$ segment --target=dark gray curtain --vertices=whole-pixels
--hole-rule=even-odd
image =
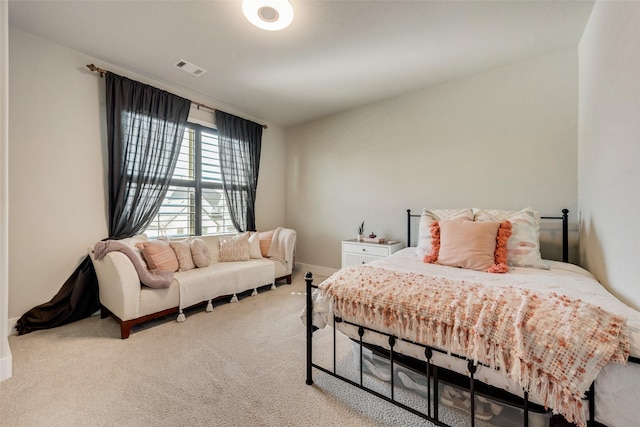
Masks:
[[[231,215],[232,222],[238,231],[255,231],[255,202],[259,168],[263,126],[227,113],[216,110],[216,122],[219,144],[221,171],[224,193]]]
[[[168,183],[173,173],[177,160],[191,102],[161,90],[108,72],[106,78],[107,121],[109,161],[109,228],[110,238],[125,238],[144,230],[157,213],[168,188]],[[17,330],[20,335],[36,330],[53,328],[90,316],[100,308],[97,277],[91,261],[88,255],[67,280],[52,300],[31,309],[17,321]]]
[[[107,72],[106,78],[107,118],[109,162],[109,230],[111,238],[123,238],[131,236],[145,229],[157,213],[168,189],[168,184],[175,168],[189,112],[191,101],[147,85]]]

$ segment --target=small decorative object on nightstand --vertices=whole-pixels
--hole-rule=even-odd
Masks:
[[[361,242],[362,240],[363,242],[364,234],[364,223],[365,225],[364,219],[358,229],[357,241]]]
[[[372,261],[386,257],[403,248],[403,244],[401,242],[389,241],[384,241],[379,243],[361,242],[356,239],[350,240],[342,240],[342,267],[352,266],[356,265],[365,264]]]

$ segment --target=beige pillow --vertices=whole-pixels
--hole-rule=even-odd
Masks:
[[[259,232],[260,250],[263,257],[268,257],[269,248],[270,248],[272,240],[273,235],[275,231],[276,230],[270,230],[263,232]]]
[[[171,241],[170,245],[174,252],[178,261],[179,265],[178,271],[187,271],[195,268],[195,264],[192,258],[190,243],[190,239],[186,239],[179,241]]]
[[[442,265],[465,268],[480,271],[485,271],[491,268],[495,261],[496,238],[500,222],[476,222],[464,220],[439,220],[440,230],[440,247],[438,255],[438,263]]]
[[[258,232],[251,232],[248,240],[250,259],[259,259],[263,258],[261,251],[260,245],[259,234]]]
[[[220,241],[220,262],[245,261],[250,260],[249,245],[248,241],[249,237],[249,233],[246,232],[233,237],[225,239]]]
[[[166,239],[159,239],[150,241],[137,243],[135,246],[142,250],[142,254],[150,270],[158,270],[174,272],[178,270],[179,266],[175,253]]]
[[[202,239],[198,238],[192,238],[190,241],[190,247],[192,259],[196,267],[201,268],[209,266],[211,261],[210,252],[208,247],[206,243]]]

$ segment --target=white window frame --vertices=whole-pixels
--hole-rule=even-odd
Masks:
[[[237,232],[231,218],[222,187],[216,129],[190,122],[186,126],[178,161],[166,195],[159,212],[144,232],[151,238],[215,234],[228,234]]]

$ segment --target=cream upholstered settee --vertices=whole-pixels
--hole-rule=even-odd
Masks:
[[[143,285],[139,274],[131,259],[123,252],[115,250],[107,253],[98,260],[94,252],[95,245],[88,249],[98,278],[101,309],[101,318],[111,316],[121,325],[121,339],[128,338],[132,327],[137,324],[175,313],[179,313],[177,321],[186,320],[182,309],[207,302],[207,312],[213,309],[211,302],[229,296],[231,302],[238,302],[237,294],[253,289],[253,295],[257,293],[257,288],[271,284],[273,289],[277,281],[282,280],[291,283],[296,235],[294,229],[278,228],[266,233],[255,233],[248,244],[250,259],[239,261],[224,261],[227,243],[241,236],[198,236],[190,239],[198,239],[204,242],[210,258],[208,265],[183,271],[176,271],[171,279],[171,272],[166,287],[156,288]],[[142,243],[149,242],[145,234],[117,241],[135,249],[143,263],[139,249]],[[270,238],[259,240],[263,234]]]

